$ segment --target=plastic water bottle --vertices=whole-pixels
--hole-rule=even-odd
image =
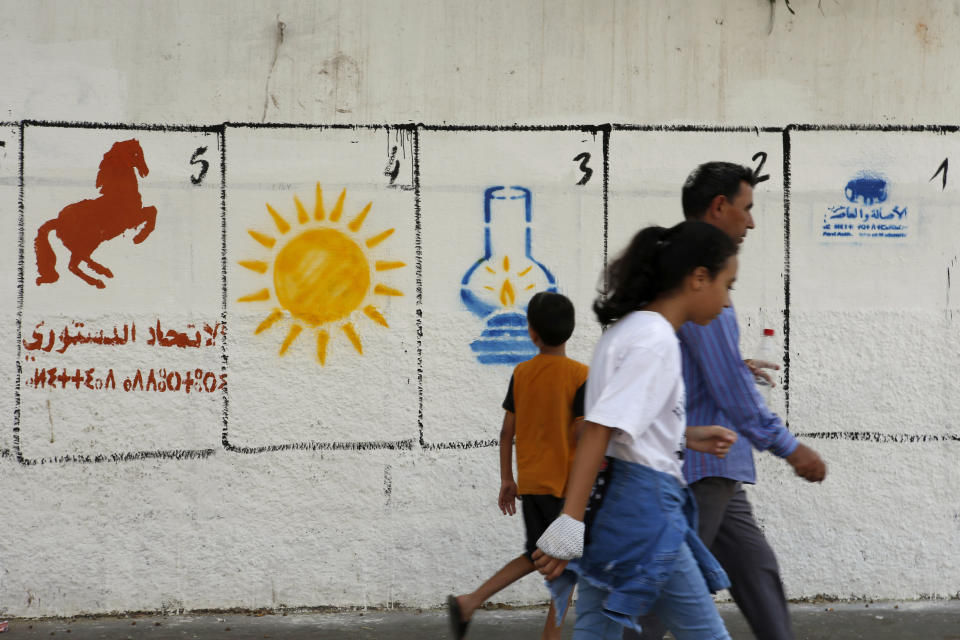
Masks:
[[[774,364],[779,364],[779,350],[774,338],[775,333],[773,329],[764,329],[762,337],[754,359],[768,362]],[[755,375],[755,382],[760,387],[762,392],[767,395],[772,387],[771,383],[765,378],[760,375]]]

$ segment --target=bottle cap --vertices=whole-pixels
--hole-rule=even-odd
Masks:
[[[775,333],[773,329],[764,329],[763,331],[763,335],[766,336],[773,336]]]

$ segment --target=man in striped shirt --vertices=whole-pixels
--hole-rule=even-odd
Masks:
[[[731,581],[731,594],[759,640],[792,640],[793,634],[776,557],[755,521],[742,483],[755,483],[756,474],[751,447],[770,452],[788,462],[798,475],[811,482],[823,481],[827,465],[813,449],[797,441],[778,416],[770,411],[755,387],[754,372],[769,377],[760,367],[766,363],[744,362],[739,349],[739,326],[732,306],[706,327],[687,322],[679,331],[687,399],[687,420],[690,425],[717,424],[735,430],[740,436],[724,459],[686,449],[683,473],[699,505],[699,536],[723,566]],[[709,222],[725,232],[739,244],[755,225],[752,217],[754,174],[750,168],[726,162],[709,162],[694,169],[683,186],[682,201],[685,218]],[[656,620],[648,620],[642,636],[645,640],[664,636]],[[639,637],[629,632],[624,637]]]

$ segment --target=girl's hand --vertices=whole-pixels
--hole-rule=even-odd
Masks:
[[[560,576],[570,560],[563,560],[547,555],[540,549],[536,549],[532,556],[535,567],[544,576],[546,580],[552,580]]]
[[[516,512],[516,506],[515,502],[518,492],[518,488],[516,482],[512,481],[502,481],[498,499],[498,505],[504,515],[514,515]]]
[[[694,426],[686,428],[686,441],[687,447],[693,450],[714,455],[720,458],[725,458],[732,444],[736,442],[738,436],[734,431],[718,425],[709,426]]]

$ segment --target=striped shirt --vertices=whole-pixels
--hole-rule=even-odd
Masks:
[[[755,483],[756,473],[750,445],[761,451],[768,450],[783,459],[793,453],[798,443],[777,415],[770,411],[756,388],[753,376],[744,363],[739,348],[739,328],[733,307],[727,307],[710,325],[702,326],[689,322],[683,325],[678,333],[681,344],[683,374],[687,396],[687,424],[691,426],[704,425],[721,425],[736,431],[740,436],[724,459],[690,450],[686,451],[683,471],[688,484],[707,477],[721,477],[748,483]]]

